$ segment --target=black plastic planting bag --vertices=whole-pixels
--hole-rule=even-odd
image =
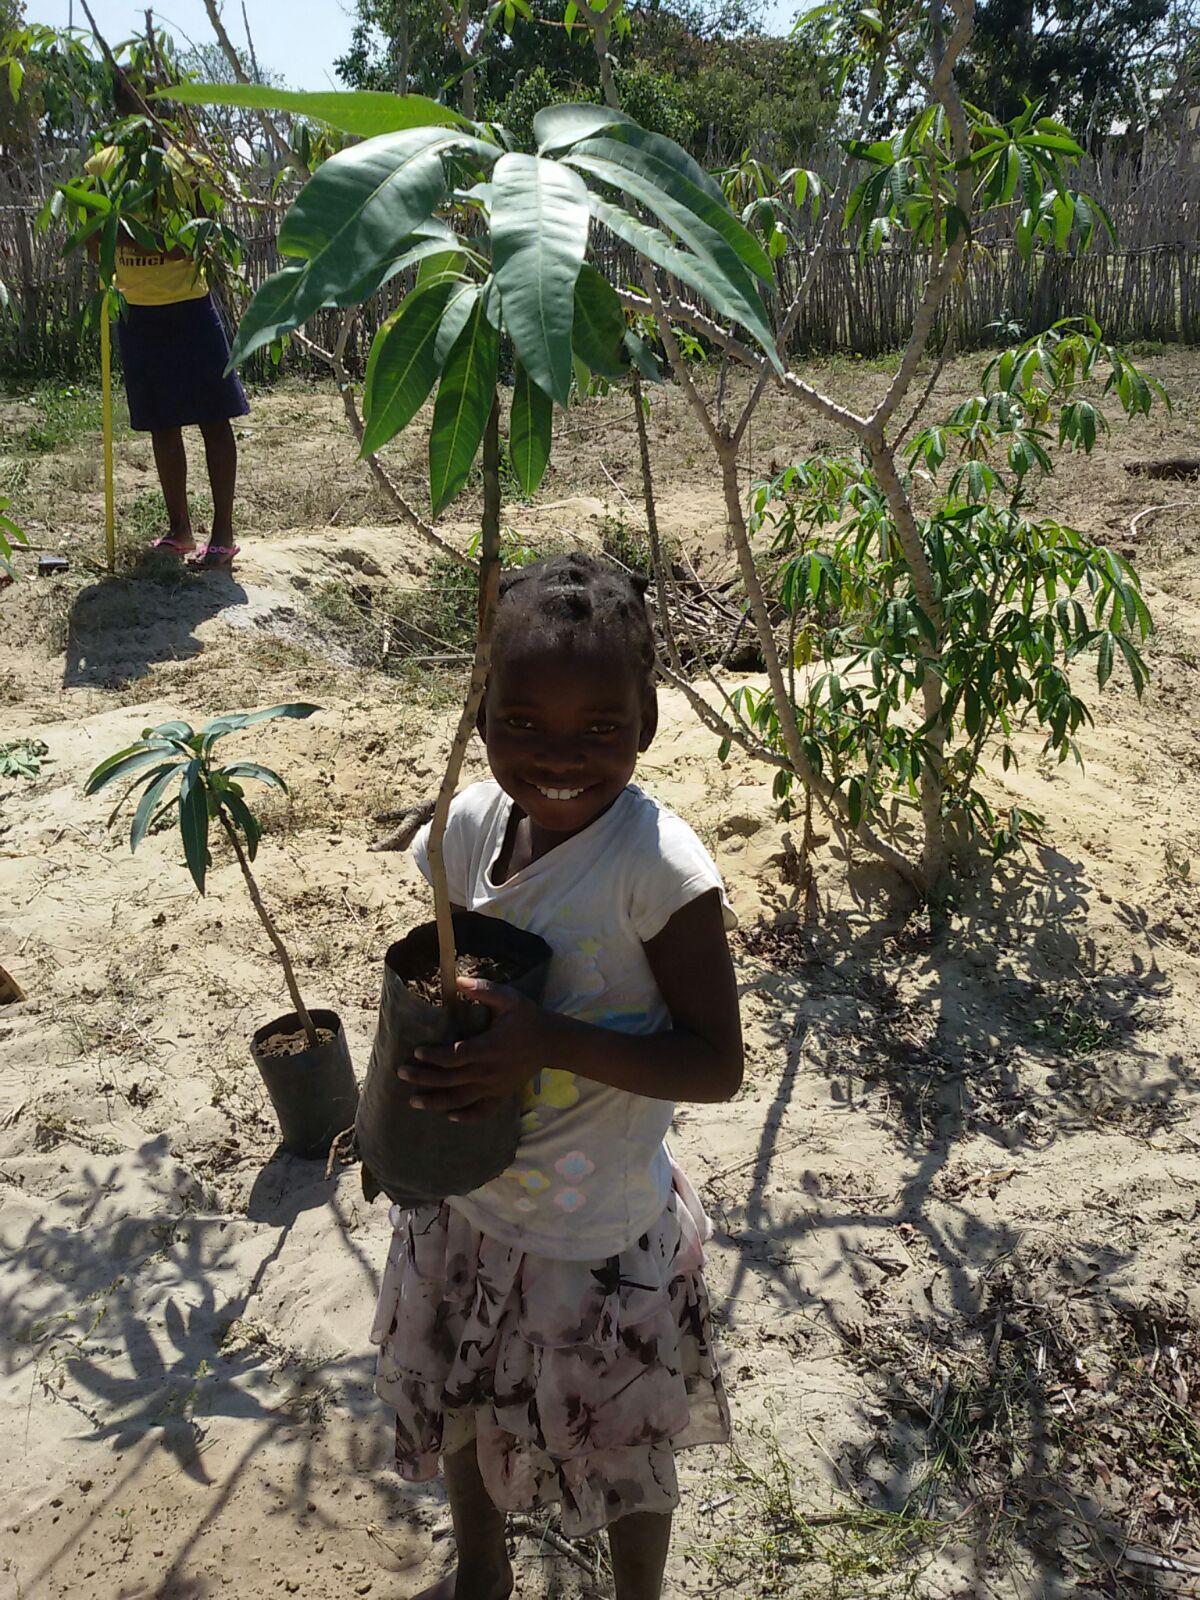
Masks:
[[[262,1026],[251,1038],[251,1053],[266,1086],[277,1115],[285,1149],[305,1159],[325,1159],[334,1138],[348,1128],[355,1116],[358,1095],[347,1040],[339,1017],[335,1012],[317,1009],[309,1013],[316,1027],[330,1031],[332,1038],[295,1054],[279,1056],[263,1054],[263,1047],[273,1036],[295,1032],[302,1026],[294,1013]]]
[[[513,1095],[493,1117],[477,1122],[453,1122],[443,1113],[415,1110],[408,1102],[415,1090],[397,1076],[397,1068],[411,1061],[416,1046],[443,1040],[444,1011],[407,986],[411,980],[430,977],[438,971],[437,925],[428,922],[387,950],[377,1031],[355,1123],[356,1144],[363,1163],[363,1185],[369,1199],[381,1189],[392,1201],[405,1205],[439,1202],[448,1196],[466,1194],[499,1175],[512,1163],[519,1137],[519,1096]],[[476,912],[454,915],[455,942],[459,957],[479,957],[498,966],[497,978],[536,1001],[541,1001],[551,950],[542,938]],[[491,1016],[484,1006],[473,1004],[463,1007],[462,1036],[482,1032]]]

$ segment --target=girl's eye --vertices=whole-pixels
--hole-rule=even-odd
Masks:
[[[511,716],[504,719],[506,725],[510,730],[517,731],[528,731],[532,726],[530,719],[515,716]]]
[[[613,734],[616,730],[616,725],[611,723],[595,723],[588,731],[594,734],[605,735]]]

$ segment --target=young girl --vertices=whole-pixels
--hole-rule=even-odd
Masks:
[[[743,1068],[737,997],[725,930],[732,922],[715,865],[690,828],[629,781],[657,726],[652,636],[642,590],[618,569],[584,555],[566,555],[511,573],[502,585],[489,683],[479,722],[494,780],[469,787],[452,806],[444,849],[453,901],[541,934],[554,951],[542,1008],[503,986],[463,977],[459,988],[493,1012],[488,1032],[455,1045],[423,1047],[405,1073],[414,1106],[458,1119],[486,1114],[517,1088],[523,1095],[522,1135],[513,1166],[490,1184],[437,1206],[392,1211],[395,1229],[372,1336],[379,1346],[377,1393],[395,1408],[397,1469],[410,1481],[446,1476],[459,1567],[418,1600],[503,1600],[512,1590],[503,1515],[558,1504],[564,1533],[577,1536],[608,1528],[618,1600],[654,1600],[660,1595],[677,1489],[674,1450],[728,1438],[728,1408],[713,1349],[701,1248],[709,1226],[693,1190],[664,1147],[676,1100],[723,1102],[738,1090]],[[427,877],[427,829],[413,847]]]

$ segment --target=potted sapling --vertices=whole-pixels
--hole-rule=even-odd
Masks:
[[[409,1092],[396,1073],[418,1045],[458,1035],[481,1022],[457,997],[457,961],[474,956],[492,964],[487,975],[537,991],[550,955],[544,944],[490,917],[454,916],[442,854],[447,815],[486,684],[499,582],[501,353],[512,354],[507,453],[521,492],[533,495],[550,460],[553,406],[568,404],[573,383],[660,375],[651,352],[628,325],[620,296],[588,253],[594,226],[643,252],[647,274],[656,266],[748,332],[776,364],[775,335],[762,298],[774,269],[713,182],[683,149],[611,108],[589,104],[548,106],[533,121],[537,154],[516,151],[507,135],[416,95],[279,95],[264,86],[188,84],[170,92],[184,102],[285,108],[319,118],[360,138],[316,167],[290,207],[277,237],[285,265],[261,285],[238,325],[232,362],[296,332],[322,307],[345,310],[330,361],[349,421],[378,480],[410,524],[452,558],[458,554],[406,500],[375,454],[414,420],[436,387],[428,444],[430,508],[435,519],[465,486],[482,445],[483,508],[478,568],[479,623],[470,684],[434,812],[428,844],[436,919],[387,951],[379,1028],[355,1123],[366,1189],[408,1203],[464,1193],[504,1171],[516,1149],[520,1111],[515,1101],[489,1121],[460,1122],[409,1107]],[[341,356],[357,309],[381,284],[409,269],[415,274],[398,307],[375,333],[362,387],[362,417]],[[662,311],[653,275],[647,281],[656,316]]]
[[[131,823],[130,846],[135,851],[156,822],[175,807],[187,867],[200,894],[204,896],[211,859],[208,836],[214,824],[226,835],[242,873],[252,904],[281,963],[293,1010],[256,1029],[249,1050],[266,1086],[278,1118],[285,1149],[303,1158],[325,1158],[335,1137],[354,1121],[358,1095],[341,1018],[332,1010],[308,1008],[301,997],[292,960],[265,905],[252,870],[261,836],[261,826],[245,797],[244,782],[253,781],[288,792],[281,775],[255,761],[241,760],[219,766],[214,753],[218,741],[235,731],[280,718],[307,718],[319,708],[308,703],[278,705],[253,713],[231,713],[218,717],[196,732],[184,721],[171,721],[143,731],[141,739],[97,765],[84,789],[90,795],[124,779],[133,779],[109,819],[110,826],[133,795],[140,793]]]
[[[386,953],[377,1031],[354,1130],[366,1197],[372,1200],[380,1190],[400,1205],[439,1201],[450,1195],[468,1193],[501,1174],[514,1158],[520,1131],[520,1096],[514,1094],[490,1116],[459,1123],[442,1114],[412,1109],[410,1089],[397,1073],[419,1045],[457,1039],[483,1030],[490,1017],[484,1006],[460,1001],[456,979],[461,969],[513,986],[540,1002],[551,953],[543,939],[492,916],[453,910],[442,849],[449,812],[486,686],[500,573],[500,511],[498,407],[493,395],[483,430],[483,501],[478,619],[472,674],[431,818],[428,844],[435,917],[393,944]]]

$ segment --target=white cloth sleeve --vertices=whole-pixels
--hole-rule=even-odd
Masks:
[[[715,889],[719,892],[726,931],[737,927],[737,918],[729,905],[719,871],[695,832],[680,818],[667,810],[657,809],[648,818],[637,850],[631,853],[629,900],[632,925],[644,944],[660,933],[675,913],[695,899]]]
[[[467,880],[467,861],[462,838],[463,817],[460,797],[456,797],[451,806],[444,843],[444,853],[451,904],[470,909],[469,890]],[[413,859],[426,880],[432,882],[428,851],[428,842],[431,824],[427,823],[421,827],[414,839],[411,848]]]

